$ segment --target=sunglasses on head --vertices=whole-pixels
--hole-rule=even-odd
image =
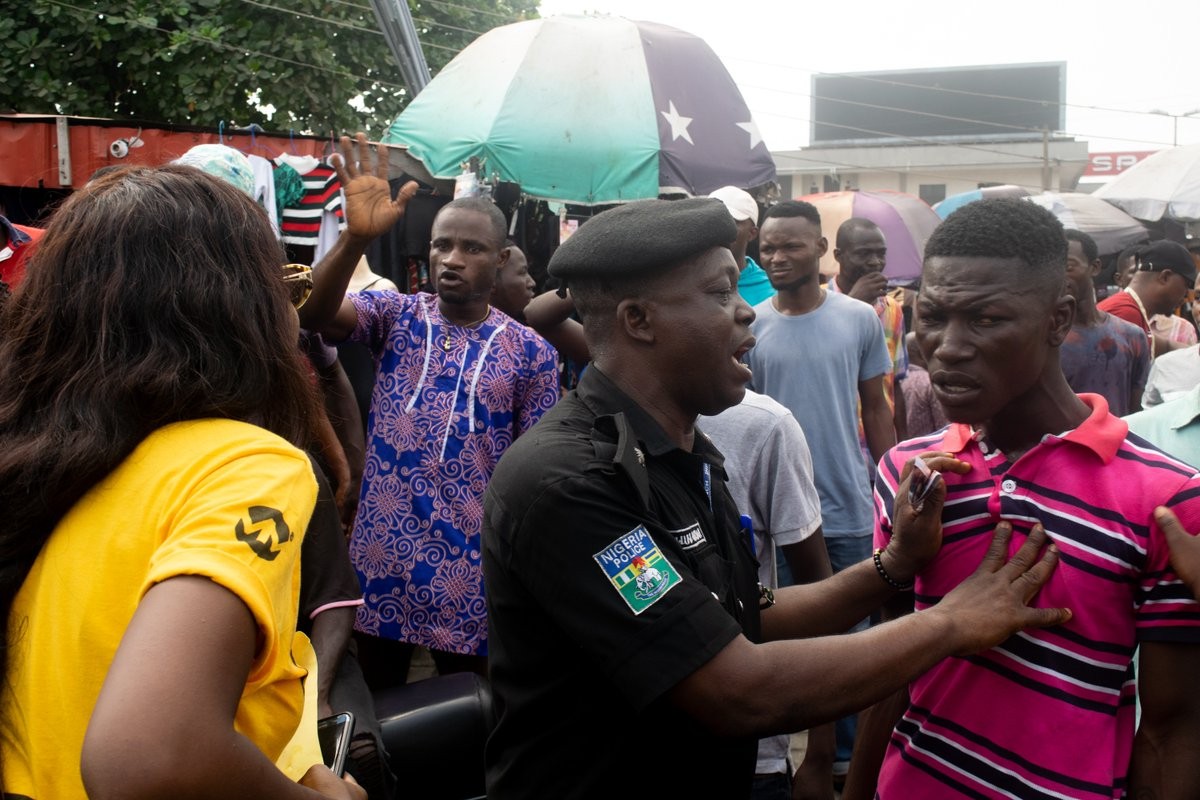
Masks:
[[[286,264],[282,266],[284,284],[289,288],[291,302],[294,307],[298,309],[307,301],[313,289],[312,267],[306,265],[298,264]]]

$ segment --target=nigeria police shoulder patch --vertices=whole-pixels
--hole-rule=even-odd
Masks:
[[[594,554],[594,558],[614,587],[635,615],[639,615],[664,596],[671,588],[682,580],[675,568],[661,552],[644,526],[639,526],[615,540],[600,552]]]

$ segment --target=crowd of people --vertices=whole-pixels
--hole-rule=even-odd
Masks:
[[[742,187],[723,187],[708,197],[636,201],[596,214],[555,250],[547,269],[556,286],[540,293],[502,211],[486,197],[454,198],[430,222],[430,291],[404,292],[370,270],[369,247],[403,221],[418,184],[389,185],[388,149],[357,135],[332,160],[345,227],[313,267],[293,263],[232,148],[198,150],[169,165],[108,170],[66,199],[40,231],[10,226],[0,302],[0,594],[6,634],[0,653],[0,786],[5,797],[405,797],[405,776],[392,774],[372,698],[408,681],[415,655],[428,653],[438,674],[473,673],[490,685],[495,722],[483,758],[488,798],[594,798],[647,788],[671,798],[847,798],[1200,798],[1200,702],[1190,688],[1200,657],[1200,360],[1194,323],[1178,315],[1197,281],[1197,261],[1183,243],[1154,240],[1117,256],[1119,290],[1096,299],[1102,258],[1093,240],[1025,200],[979,200],[951,214],[928,240],[919,287],[888,286],[886,236],[872,220],[854,217],[828,233],[815,206],[796,200],[762,206]],[[357,720],[345,777],[325,767],[315,721],[346,710]],[[364,416],[334,346],[364,347],[373,373]],[[821,277],[831,233],[838,274]],[[470,754],[448,753],[444,768],[471,768]]]

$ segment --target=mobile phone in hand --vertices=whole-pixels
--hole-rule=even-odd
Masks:
[[[941,478],[940,472],[931,469],[922,458],[918,457],[914,459],[914,470],[911,475],[909,490],[909,503],[915,514],[920,514],[923,509],[925,500],[934,487]]]
[[[338,776],[343,778],[345,770],[345,763],[354,731],[354,716],[348,712],[342,712],[318,720],[318,736],[323,760],[326,766]]]

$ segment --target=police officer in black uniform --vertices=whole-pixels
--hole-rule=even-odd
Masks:
[[[990,647],[1024,626],[1062,622],[1065,612],[1024,606],[1056,563],[1053,551],[1034,564],[1044,538],[1033,538],[1005,565],[1006,527],[998,529],[995,550],[973,578],[930,610],[850,637],[800,639],[844,631],[905,585],[940,546],[941,485],[936,486],[918,514],[901,498],[892,544],[876,557],[819,584],[781,590],[776,598],[759,588],[749,537],[726,489],[722,456],[693,425],[698,414],[714,414],[740,401],[750,374],[740,359],[754,342],[748,327],[754,316],[737,291],[738,270],[726,245],[734,238],[733,222],[719,200],[639,201],[602,213],[581,227],[555,254],[548,269],[570,286],[594,358],[577,388],[505,453],[485,495],[483,559],[489,614],[490,672],[499,720],[487,748],[488,798],[664,797],[733,798],[749,796],[758,737],[827,722],[888,695],[945,656]],[[959,462],[943,454],[926,459],[937,469],[958,469]]]

